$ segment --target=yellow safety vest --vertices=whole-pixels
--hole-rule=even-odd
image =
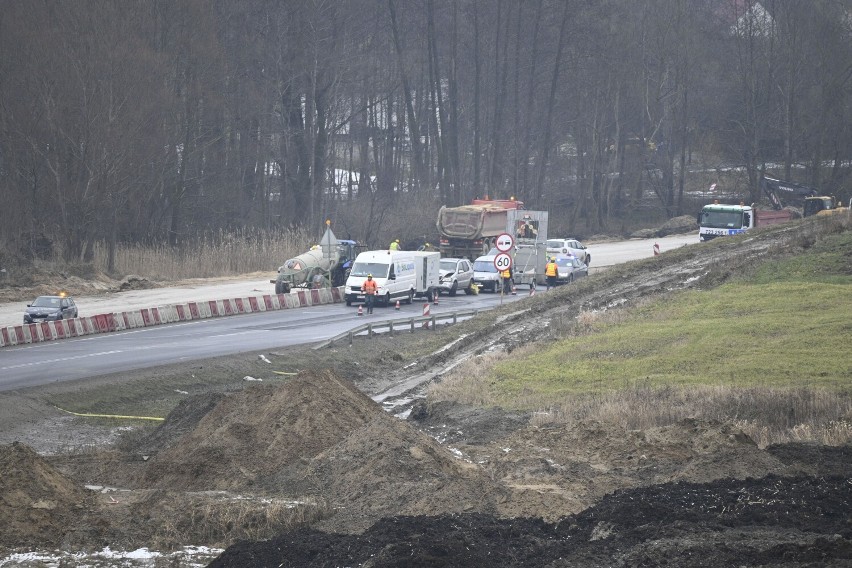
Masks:
[[[548,276],[557,276],[558,274],[557,264],[554,262],[551,262],[547,263],[546,268],[545,275]]]

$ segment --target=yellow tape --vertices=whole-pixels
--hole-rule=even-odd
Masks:
[[[160,421],[164,421],[166,418],[157,417],[135,416],[102,414],[86,413],[78,413],[66,410],[55,406],[56,409],[76,416],[85,417],[96,417],[120,419],[147,420]]]

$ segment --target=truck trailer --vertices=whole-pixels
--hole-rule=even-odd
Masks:
[[[443,257],[465,258],[473,260],[482,255],[487,255],[494,246],[497,237],[504,233],[512,234],[517,244],[534,245],[545,242],[547,238],[548,213],[544,211],[530,211],[523,208],[523,202],[512,199],[504,200],[476,199],[471,204],[457,207],[441,207],[436,224],[440,237],[440,252]]]

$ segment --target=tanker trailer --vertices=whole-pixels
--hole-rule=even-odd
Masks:
[[[314,246],[308,251],[288,260],[278,268],[278,275],[271,283],[275,284],[275,294],[289,293],[293,288],[317,288],[344,285],[352,262],[357,255],[358,244],[352,240],[338,240],[329,227],[318,244]]]

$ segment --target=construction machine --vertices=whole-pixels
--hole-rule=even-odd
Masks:
[[[363,247],[353,240],[338,240],[330,228],[330,222],[326,221],[327,227],[319,243],[306,252],[288,260],[278,268],[277,278],[269,281],[275,285],[275,294],[289,293],[293,288],[318,288],[343,286],[348,276],[351,265],[358,253],[358,249]]]

